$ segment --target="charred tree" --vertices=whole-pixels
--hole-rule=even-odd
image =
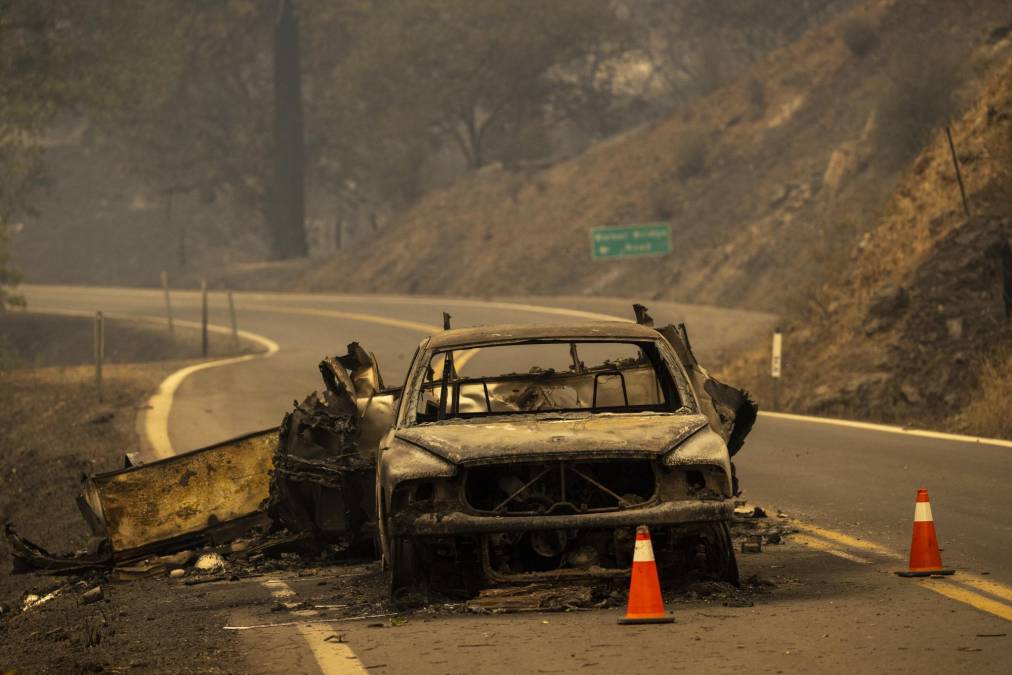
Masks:
[[[304,225],[304,145],[301,70],[297,22],[293,10],[293,0],[279,0],[275,32],[273,85],[274,97],[274,170],[268,194],[267,214],[273,237],[274,254],[282,259],[301,257],[308,253]]]

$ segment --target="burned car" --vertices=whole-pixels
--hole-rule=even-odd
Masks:
[[[714,381],[696,363],[683,330],[671,327],[658,331],[644,322],[553,326],[511,325],[449,330],[422,341],[410,367],[393,426],[377,448],[375,491],[380,542],[394,597],[425,591],[429,584],[472,591],[484,580],[506,582],[629,574],[636,525],[650,525],[659,565],[679,570],[694,569],[709,577],[737,583],[737,570],[727,525],[732,516],[735,487],[731,455],[738,450],[755,417],[755,406],[745,393]]]
[[[471,595],[483,584],[586,577],[619,577],[629,574],[636,526],[649,525],[658,562],[669,578],[690,574],[737,583],[737,568],[728,532],[737,486],[732,459],[754,423],[757,408],[746,392],[719,383],[697,363],[683,325],[655,329],[644,307],[636,306],[637,321],[574,325],[501,325],[449,330],[435,334],[420,343],[401,388],[384,385],[375,356],[353,342],[344,356],[328,357],[319,364],[324,386],[296,404],[279,426],[162,460],[88,477],[78,504],[94,536],[88,550],[67,556],[54,555],[4,527],[17,571],[65,574],[105,568],[127,576],[159,572],[188,552],[229,550],[228,542],[236,537],[253,538],[242,556],[266,555],[290,546],[317,556],[340,552],[381,556],[394,600],[424,597],[430,589]]]

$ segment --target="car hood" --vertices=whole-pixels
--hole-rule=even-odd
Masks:
[[[696,414],[654,413],[618,414],[601,413],[595,414],[514,417],[491,420],[455,420],[398,429],[395,435],[400,439],[420,447],[454,464],[471,465],[523,460],[657,457],[671,450],[707,424],[705,416]]]

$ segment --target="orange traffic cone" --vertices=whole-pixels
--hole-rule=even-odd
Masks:
[[[648,526],[642,525],[637,528],[631,579],[626,616],[618,620],[619,624],[635,624],[674,623],[674,617],[665,614]]]
[[[933,521],[927,489],[918,489],[915,509],[912,540],[908,570],[896,573],[904,577],[918,577],[936,575],[949,575],[954,574],[955,570],[942,567],[938,543]]]

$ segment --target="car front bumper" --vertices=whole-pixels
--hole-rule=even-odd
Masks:
[[[729,500],[680,500],[663,502],[647,507],[600,513],[534,516],[500,516],[474,515],[458,511],[442,512],[393,514],[390,524],[391,534],[403,536],[442,536],[484,534],[507,532],[583,528],[605,529],[643,525],[654,526],[668,526],[727,521],[733,516],[733,502]]]

